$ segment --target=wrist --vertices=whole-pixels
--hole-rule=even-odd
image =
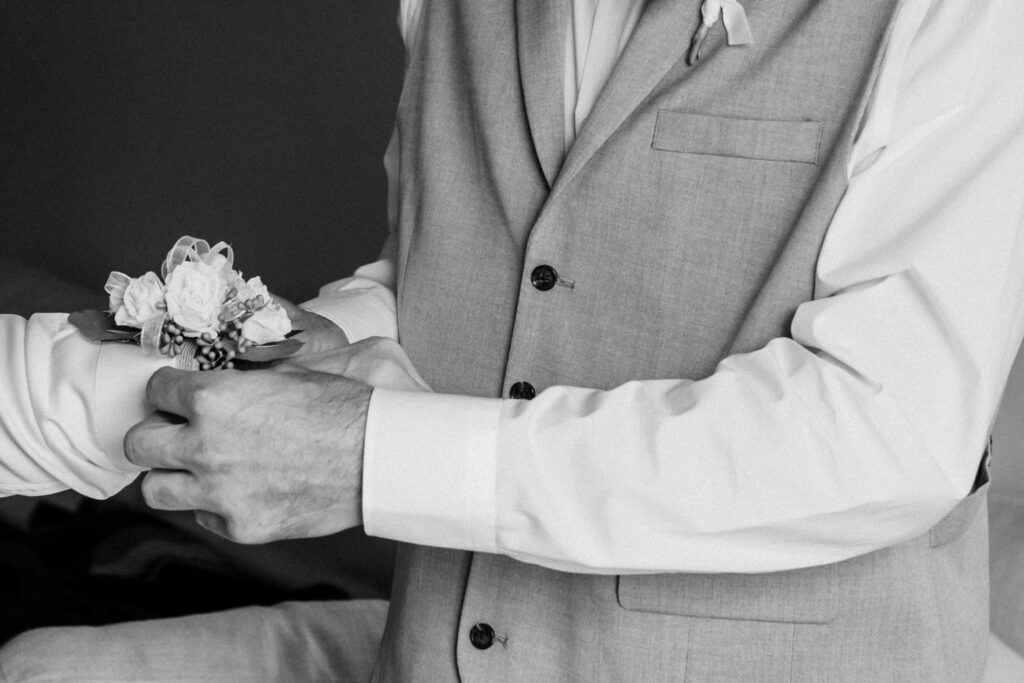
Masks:
[[[373,387],[359,381],[332,375],[331,380],[341,384],[339,419],[337,423],[341,426],[339,441],[336,448],[336,457],[338,464],[343,470],[337,474],[343,485],[342,499],[344,517],[348,520],[355,520],[355,524],[361,525],[363,520],[363,487],[365,448],[369,408]]]

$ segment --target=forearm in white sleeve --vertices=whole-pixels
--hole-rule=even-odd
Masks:
[[[1019,86],[1024,80],[1023,22],[1014,0],[971,3],[907,2],[902,12],[918,14],[898,27],[851,168],[851,182],[827,235],[818,263],[816,299],[799,307],[789,338],[778,338],[756,352],[728,358],[704,381],[635,381],[609,391],[553,386],[529,402],[374,391],[369,414],[364,471],[364,521],[368,532],[409,542],[498,553],[557,569],[581,572],[766,572],[834,562],[903,541],[925,532],[970,491],[1010,366],[1024,330],[1024,105]]]
[[[379,260],[360,267],[351,277],[327,284],[320,289],[319,296],[301,304],[301,307],[328,319],[344,331],[349,341],[353,343],[368,337],[379,336],[397,340],[397,321],[395,303],[394,284],[395,260],[386,256]]]
[[[122,344],[89,342],[67,320],[66,312],[33,315],[29,320],[13,315],[0,315],[0,345],[5,359],[0,368],[0,495],[40,495],[70,488],[94,499],[108,497],[125,486],[142,471],[124,458],[123,439],[128,429],[146,416],[145,385],[156,368],[173,363],[168,357],[146,355],[139,347]]]

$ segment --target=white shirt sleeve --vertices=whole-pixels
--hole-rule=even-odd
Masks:
[[[1014,0],[903,3],[849,168],[850,183],[819,254],[816,299],[799,307],[789,337],[776,339],[759,351],[727,358],[705,381],[635,381],[609,391],[553,386],[530,402],[431,395],[377,389],[371,399],[364,469],[364,521],[368,533],[420,544],[499,553],[552,568],[580,572],[768,572],[839,561],[918,536],[934,524],[969,492],[1024,326],[1024,65],[1024,18]]]
[[[323,316],[343,330],[351,343],[373,336],[379,336],[397,339],[397,321],[395,297],[395,260],[391,246],[394,241],[388,240],[382,259],[358,268],[351,277],[327,284],[321,288],[318,297],[301,304],[302,308]]]
[[[132,481],[141,470],[124,459],[123,438],[128,429],[146,416],[145,387],[151,374],[159,367],[173,363],[167,357],[146,355],[140,347],[113,343],[100,344],[88,341],[68,322],[66,313],[35,314],[29,320],[13,315],[0,315],[0,346],[5,360],[0,366],[0,495],[41,495],[70,488],[95,499],[108,497]]]

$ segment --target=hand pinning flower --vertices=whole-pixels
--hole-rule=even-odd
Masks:
[[[186,236],[181,238],[169,252],[162,267],[163,282],[153,271],[135,279],[119,272],[112,272],[104,288],[109,294],[110,314],[93,311],[82,311],[72,314],[69,319],[85,336],[98,341],[121,341],[140,344],[144,349],[177,358],[179,367],[202,370],[233,367],[236,358],[259,362],[290,356],[303,344],[287,337],[293,332],[288,314],[272,297],[259,277],[245,279],[233,266],[233,250],[222,242],[211,248],[206,241]]]

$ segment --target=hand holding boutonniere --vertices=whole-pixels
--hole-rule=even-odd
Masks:
[[[233,249],[223,241],[212,247],[204,240],[186,236],[179,239],[169,252],[161,268],[161,277],[152,271],[136,278],[114,271],[110,275],[104,288],[109,296],[109,311],[79,311],[70,315],[69,320],[88,338],[98,341],[117,341],[141,345],[148,352],[174,357],[177,368],[194,370],[231,369],[236,361],[263,362],[291,356],[302,346],[302,342],[288,337],[296,333],[286,311],[272,298],[259,276],[247,280],[233,266]]]

